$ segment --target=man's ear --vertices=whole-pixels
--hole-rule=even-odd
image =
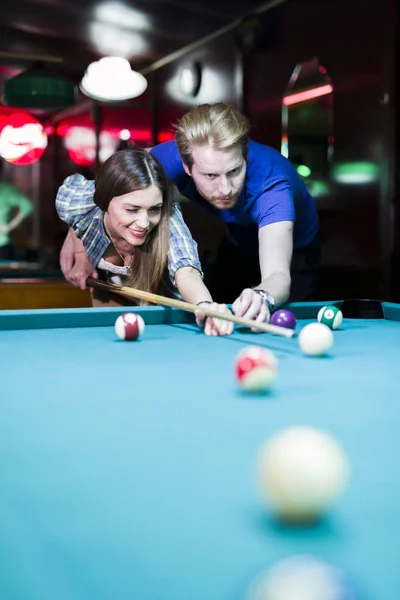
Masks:
[[[185,171],[187,175],[191,176],[191,173],[189,168],[188,165],[186,165],[182,160],[182,164]]]

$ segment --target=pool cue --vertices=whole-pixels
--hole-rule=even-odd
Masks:
[[[294,330],[289,329],[265,323],[260,323],[253,320],[240,317],[230,314],[224,314],[212,309],[208,308],[207,305],[200,306],[171,298],[147,292],[126,286],[121,286],[111,283],[101,282],[89,276],[86,283],[91,287],[95,287],[102,290],[118,294],[128,298],[143,300],[152,304],[167,306],[194,313],[198,311],[202,312],[205,316],[230,321],[236,324],[251,328],[256,328],[261,331],[289,338],[293,337],[295,334]]]

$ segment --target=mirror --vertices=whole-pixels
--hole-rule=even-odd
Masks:
[[[311,193],[316,197],[327,192],[328,186],[328,178],[333,156],[333,85],[325,67],[321,65],[317,57],[312,60],[300,63],[295,67],[284,95],[282,103],[282,136],[281,153],[290,160],[304,180]]]

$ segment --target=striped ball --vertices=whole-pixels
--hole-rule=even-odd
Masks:
[[[238,353],[235,363],[235,370],[236,378],[240,386],[248,392],[259,393],[265,392],[269,390],[277,375],[278,363],[277,359],[271,351],[265,348],[257,346],[247,346]]]
[[[333,330],[339,328],[342,323],[343,319],[343,315],[340,309],[332,305],[322,307],[318,313],[317,320],[321,323],[327,326]]]
[[[143,319],[140,315],[133,313],[124,313],[118,317],[115,323],[115,331],[117,336],[122,340],[127,340],[131,341],[136,339],[143,334],[145,328],[145,324]]]

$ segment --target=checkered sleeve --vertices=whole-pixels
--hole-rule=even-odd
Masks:
[[[87,252],[90,261],[96,267],[109,244],[109,240],[103,235],[101,226],[102,212],[100,208],[95,205],[93,201],[94,189],[94,181],[87,180],[80,174],[76,174],[67,177],[58,191],[56,199],[56,209],[60,218],[72,228],[75,234],[82,242]]]
[[[170,241],[168,257],[168,268],[171,281],[175,286],[175,276],[178,269],[189,266],[198,270],[203,278],[202,269],[198,254],[197,245],[192,236],[183,218],[180,206],[178,201],[174,199],[172,212],[170,220]]]
[[[56,209],[61,219],[67,223],[73,229],[77,222],[92,209],[96,207],[93,201],[94,189],[94,181],[90,181],[78,173],[77,173],[66,178],[58,191],[56,199]]]

